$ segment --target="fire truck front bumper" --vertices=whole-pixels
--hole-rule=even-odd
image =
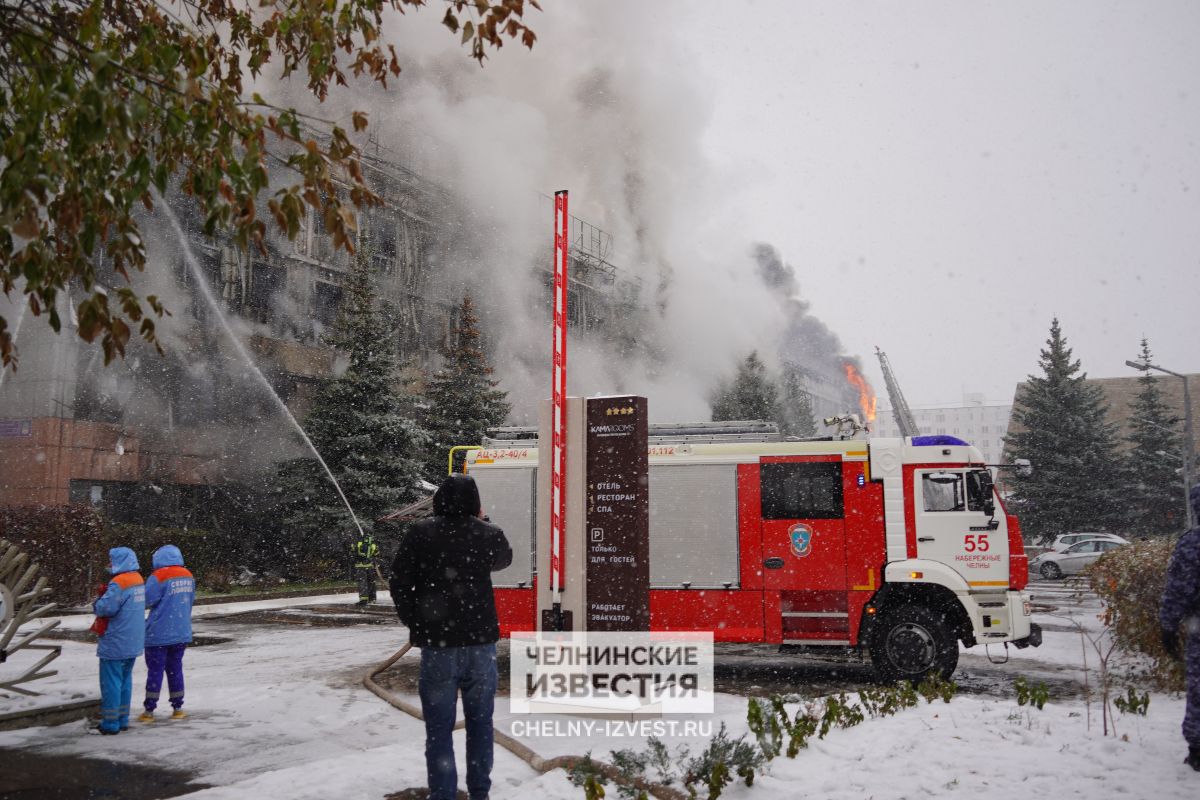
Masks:
[[[1012,643],[1019,649],[1023,649],[1031,646],[1038,647],[1042,644],[1042,630],[1038,624],[1034,623],[1030,623],[1030,634],[1025,638],[1016,640]]]

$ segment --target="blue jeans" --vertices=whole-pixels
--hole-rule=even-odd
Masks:
[[[114,732],[127,729],[129,725],[129,714],[132,691],[132,674],[135,659],[99,659],[101,698],[101,713],[100,730]]]
[[[146,688],[144,706],[147,711],[154,711],[160,698],[164,672],[167,678],[170,704],[174,709],[179,709],[184,704],[184,678],[182,660],[187,647],[186,643],[164,646],[146,646],[144,653],[147,670]]]
[[[440,648],[422,647],[419,691],[426,730],[426,754],[429,800],[455,800],[457,785],[457,776],[452,737],[456,716],[457,695],[461,689],[466,732],[468,794],[472,800],[487,798],[491,784],[490,774],[493,762],[493,736],[492,721],[497,680],[496,649],[494,644]]]

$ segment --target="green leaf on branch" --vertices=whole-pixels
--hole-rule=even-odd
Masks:
[[[255,93],[244,99],[243,69],[255,76],[274,63],[276,80],[300,70],[313,97],[323,100],[331,89],[359,76],[386,87],[388,77],[401,73],[396,50],[381,39],[385,12],[419,8],[423,0],[351,0],[299,3],[265,0],[250,5],[217,0],[190,7],[191,16],[151,0],[31,0],[5,6],[0,44],[0,243],[0,286],[11,292],[19,283],[31,309],[53,311],[55,294],[73,284],[91,293],[97,273],[127,280],[148,266],[139,206],[153,207],[150,188],[167,197],[173,187],[187,197],[204,232],[243,248],[264,246],[264,215],[289,237],[297,235],[304,211],[301,195],[327,220],[335,248],[354,250],[355,210],[381,202],[364,180],[357,146],[340,129],[302,123],[300,115]],[[461,38],[469,57],[482,60],[484,47],[500,48],[504,36],[532,41],[525,24],[508,24],[523,13],[525,0],[509,0],[497,5],[447,0],[444,23]],[[132,316],[139,303],[110,305],[98,291],[80,300],[78,336],[103,347],[106,361],[124,354],[134,322],[142,339],[158,346],[148,316]],[[269,185],[268,164],[273,157],[293,172],[291,185],[269,199],[259,195]],[[16,364],[17,352],[8,321],[0,316],[0,365]],[[367,114],[352,112],[353,132],[366,130]],[[168,313],[161,304],[148,305],[156,318]],[[264,131],[274,133],[272,153],[265,146]]]

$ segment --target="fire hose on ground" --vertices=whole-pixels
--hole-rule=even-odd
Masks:
[[[497,729],[493,728],[494,741],[519,758],[541,775],[557,769],[571,770],[575,764],[584,760],[584,756],[568,755],[546,759],[521,742]],[[375,677],[388,670],[412,648],[412,643],[407,643],[388,659],[370,670],[363,678],[363,683],[366,688],[392,706],[418,719],[423,721],[423,714],[420,707],[404,700],[381,686],[375,681]],[[592,763],[598,773],[615,783],[633,786],[661,800],[687,800],[687,795],[678,789],[660,784],[656,784],[640,779],[632,780],[614,766],[594,759]],[[465,722],[459,719],[453,729],[458,730],[465,727]]]

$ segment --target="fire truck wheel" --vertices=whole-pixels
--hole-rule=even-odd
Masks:
[[[1058,565],[1052,562],[1045,562],[1040,569],[1040,573],[1044,579],[1055,580],[1061,578],[1063,573]]]
[[[931,673],[936,672],[948,679],[957,667],[958,647],[950,627],[942,615],[923,606],[907,605],[888,613],[875,630],[870,643],[871,658],[877,672],[885,681],[906,679],[917,683]]]

